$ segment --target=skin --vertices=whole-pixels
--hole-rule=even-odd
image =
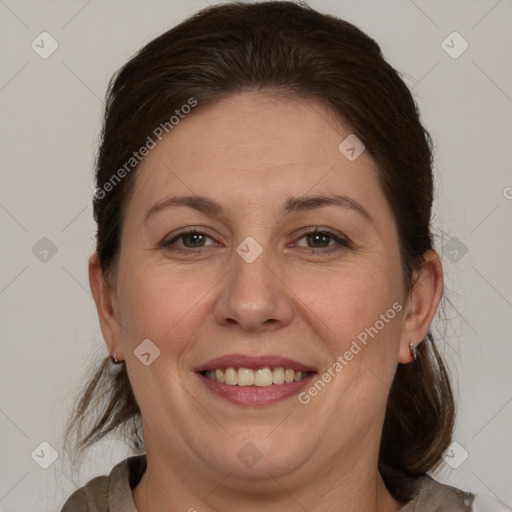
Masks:
[[[263,93],[243,92],[197,110],[185,118],[144,160],[137,171],[134,191],[127,205],[118,264],[111,279],[104,278],[96,253],[89,261],[90,284],[96,301],[102,331],[110,352],[125,362],[142,415],[148,468],[133,494],[138,511],[198,510],[291,511],[396,511],[404,505],[390,496],[378,471],[378,451],[389,388],[398,364],[411,364],[410,340],[417,344],[426,336],[442,294],[442,269],[438,254],[429,250],[410,294],[404,289],[396,226],[389,206],[378,183],[375,163],[367,151],[351,163],[337,148],[351,130],[316,101],[280,98]],[[396,302],[404,307],[306,406],[299,403],[296,396],[272,405],[253,407],[234,405],[208,391],[192,369],[214,357],[232,353],[253,355],[278,354],[315,367],[321,376],[364,330],[372,325]],[[281,215],[282,205],[290,196],[344,194],[367,209],[371,221],[350,207],[330,206]],[[222,204],[223,214],[215,216],[184,206],[161,209],[144,220],[147,211],[164,198],[179,195],[204,195]],[[148,338],[162,351],[150,366],[144,366],[134,355],[135,348]],[[254,237],[264,252],[250,264],[237,254],[236,248],[248,236]],[[249,441],[257,447],[262,458],[251,468],[241,463],[236,453]],[[309,239],[301,230],[318,227],[350,240],[348,248],[331,238]],[[198,227],[207,237],[178,239],[170,248],[160,244],[175,237],[179,228]]]

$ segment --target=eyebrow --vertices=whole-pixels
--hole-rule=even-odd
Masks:
[[[359,214],[366,220],[373,223],[373,220],[369,213],[361,204],[346,196],[340,195],[308,195],[288,198],[283,205],[281,213],[283,217],[291,213],[307,211],[329,206],[337,206],[354,211]],[[144,217],[144,223],[153,215],[165,209],[185,206],[196,210],[207,215],[216,216],[220,216],[224,214],[224,210],[218,202],[204,196],[194,195],[184,196],[167,197],[153,205],[146,213]]]

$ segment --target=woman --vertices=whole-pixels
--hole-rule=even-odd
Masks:
[[[474,495],[436,482],[426,473],[437,467],[450,443],[454,421],[454,403],[448,376],[429,329],[443,293],[441,260],[433,248],[429,224],[433,197],[431,142],[407,88],[374,41],[349,23],[285,1],[255,4],[231,4],[207,8],[149,43],[119,71],[110,86],[96,174],[95,217],[98,225],[97,250],[89,262],[90,282],[103,335],[110,353],[85,390],[68,428],[82,450],[115,429],[124,429],[136,449],[145,451],[116,465],[110,475],[96,478],[70,496],[62,511],[261,511],[472,511]],[[99,400],[103,408],[90,429],[84,428]]]

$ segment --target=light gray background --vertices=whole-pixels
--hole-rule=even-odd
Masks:
[[[100,127],[104,95],[109,77],[141,46],[206,4],[205,0],[71,1],[0,0],[0,33],[3,63],[0,69],[1,162],[0,223],[2,231],[2,263],[0,269],[1,352],[0,439],[0,510],[23,512],[59,510],[68,494],[92,477],[109,472],[113,464],[127,456],[126,446],[118,442],[104,443],[90,453],[88,463],[79,474],[72,472],[61,450],[62,429],[86,365],[94,355],[106,353],[88,285],[86,260],[94,248],[94,224],[92,219],[93,159]],[[441,347],[454,375],[459,403],[455,440],[460,444],[447,457],[455,466],[467,450],[468,457],[456,470],[445,463],[437,479],[468,490],[494,495],[510,506],[512,502],[512,342],[512,236],[511,116],[512,112],[511,34],[512,4],[511,0],[393,1],[310,0],[310,6],[349,20],[376,39],[390,63],[405,74],[436,145],[436,175],[438,191],[434,223],[438,250],[442,253],[449,296],[465,319],[449,308],[450,326]],[[51,56],[43,60],[30,46],[43,30],[49,32],[60,46]],[[45,471],[30,456],[44,440],[58,451],[60,457]],[[455,30],[469,43],[469,48],[455,60],[440,45]],[[44,263],[31,250],[42,237],[50,238],[58,251]],[[446,43],[460,49],[458,41]]]

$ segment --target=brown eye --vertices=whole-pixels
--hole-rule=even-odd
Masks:
[[[189,231],[183,232],[169,240],[163,242],[162,247],[173,249],[175,245],[177,251],[184,250],[206,247],[210,245],[216,245],[214,244],[205,244],[207,238],[213,241],[210,236],[206,235],[206,234],[196,230]],[[176,243],[181,240],[183,243]]]
[[[308,243],[315,244],[321,244],[320,247],[325,247],[330,245],[329,242],[333,240],[333,237],[329,234],[317,232],[313,233],[311,233],[307,235],[306,236]]]
[[[338,250],[349,247],[350,243],[345,239],[329,231],[323,231],[315,230],[303,234],[299,240],[306,239],[307,247],[301,244],[297,244],[298,247],[305,247],[313,249],[328,249],[320,252],[330,252],[334,250]]]
[[[196,247],[202,247],[204,243],[205,239],[205,235],[198,233],[194,232],[189,234],[181,235],[180,238],[184,241],[184,245],[187,247],[195,248]]]

